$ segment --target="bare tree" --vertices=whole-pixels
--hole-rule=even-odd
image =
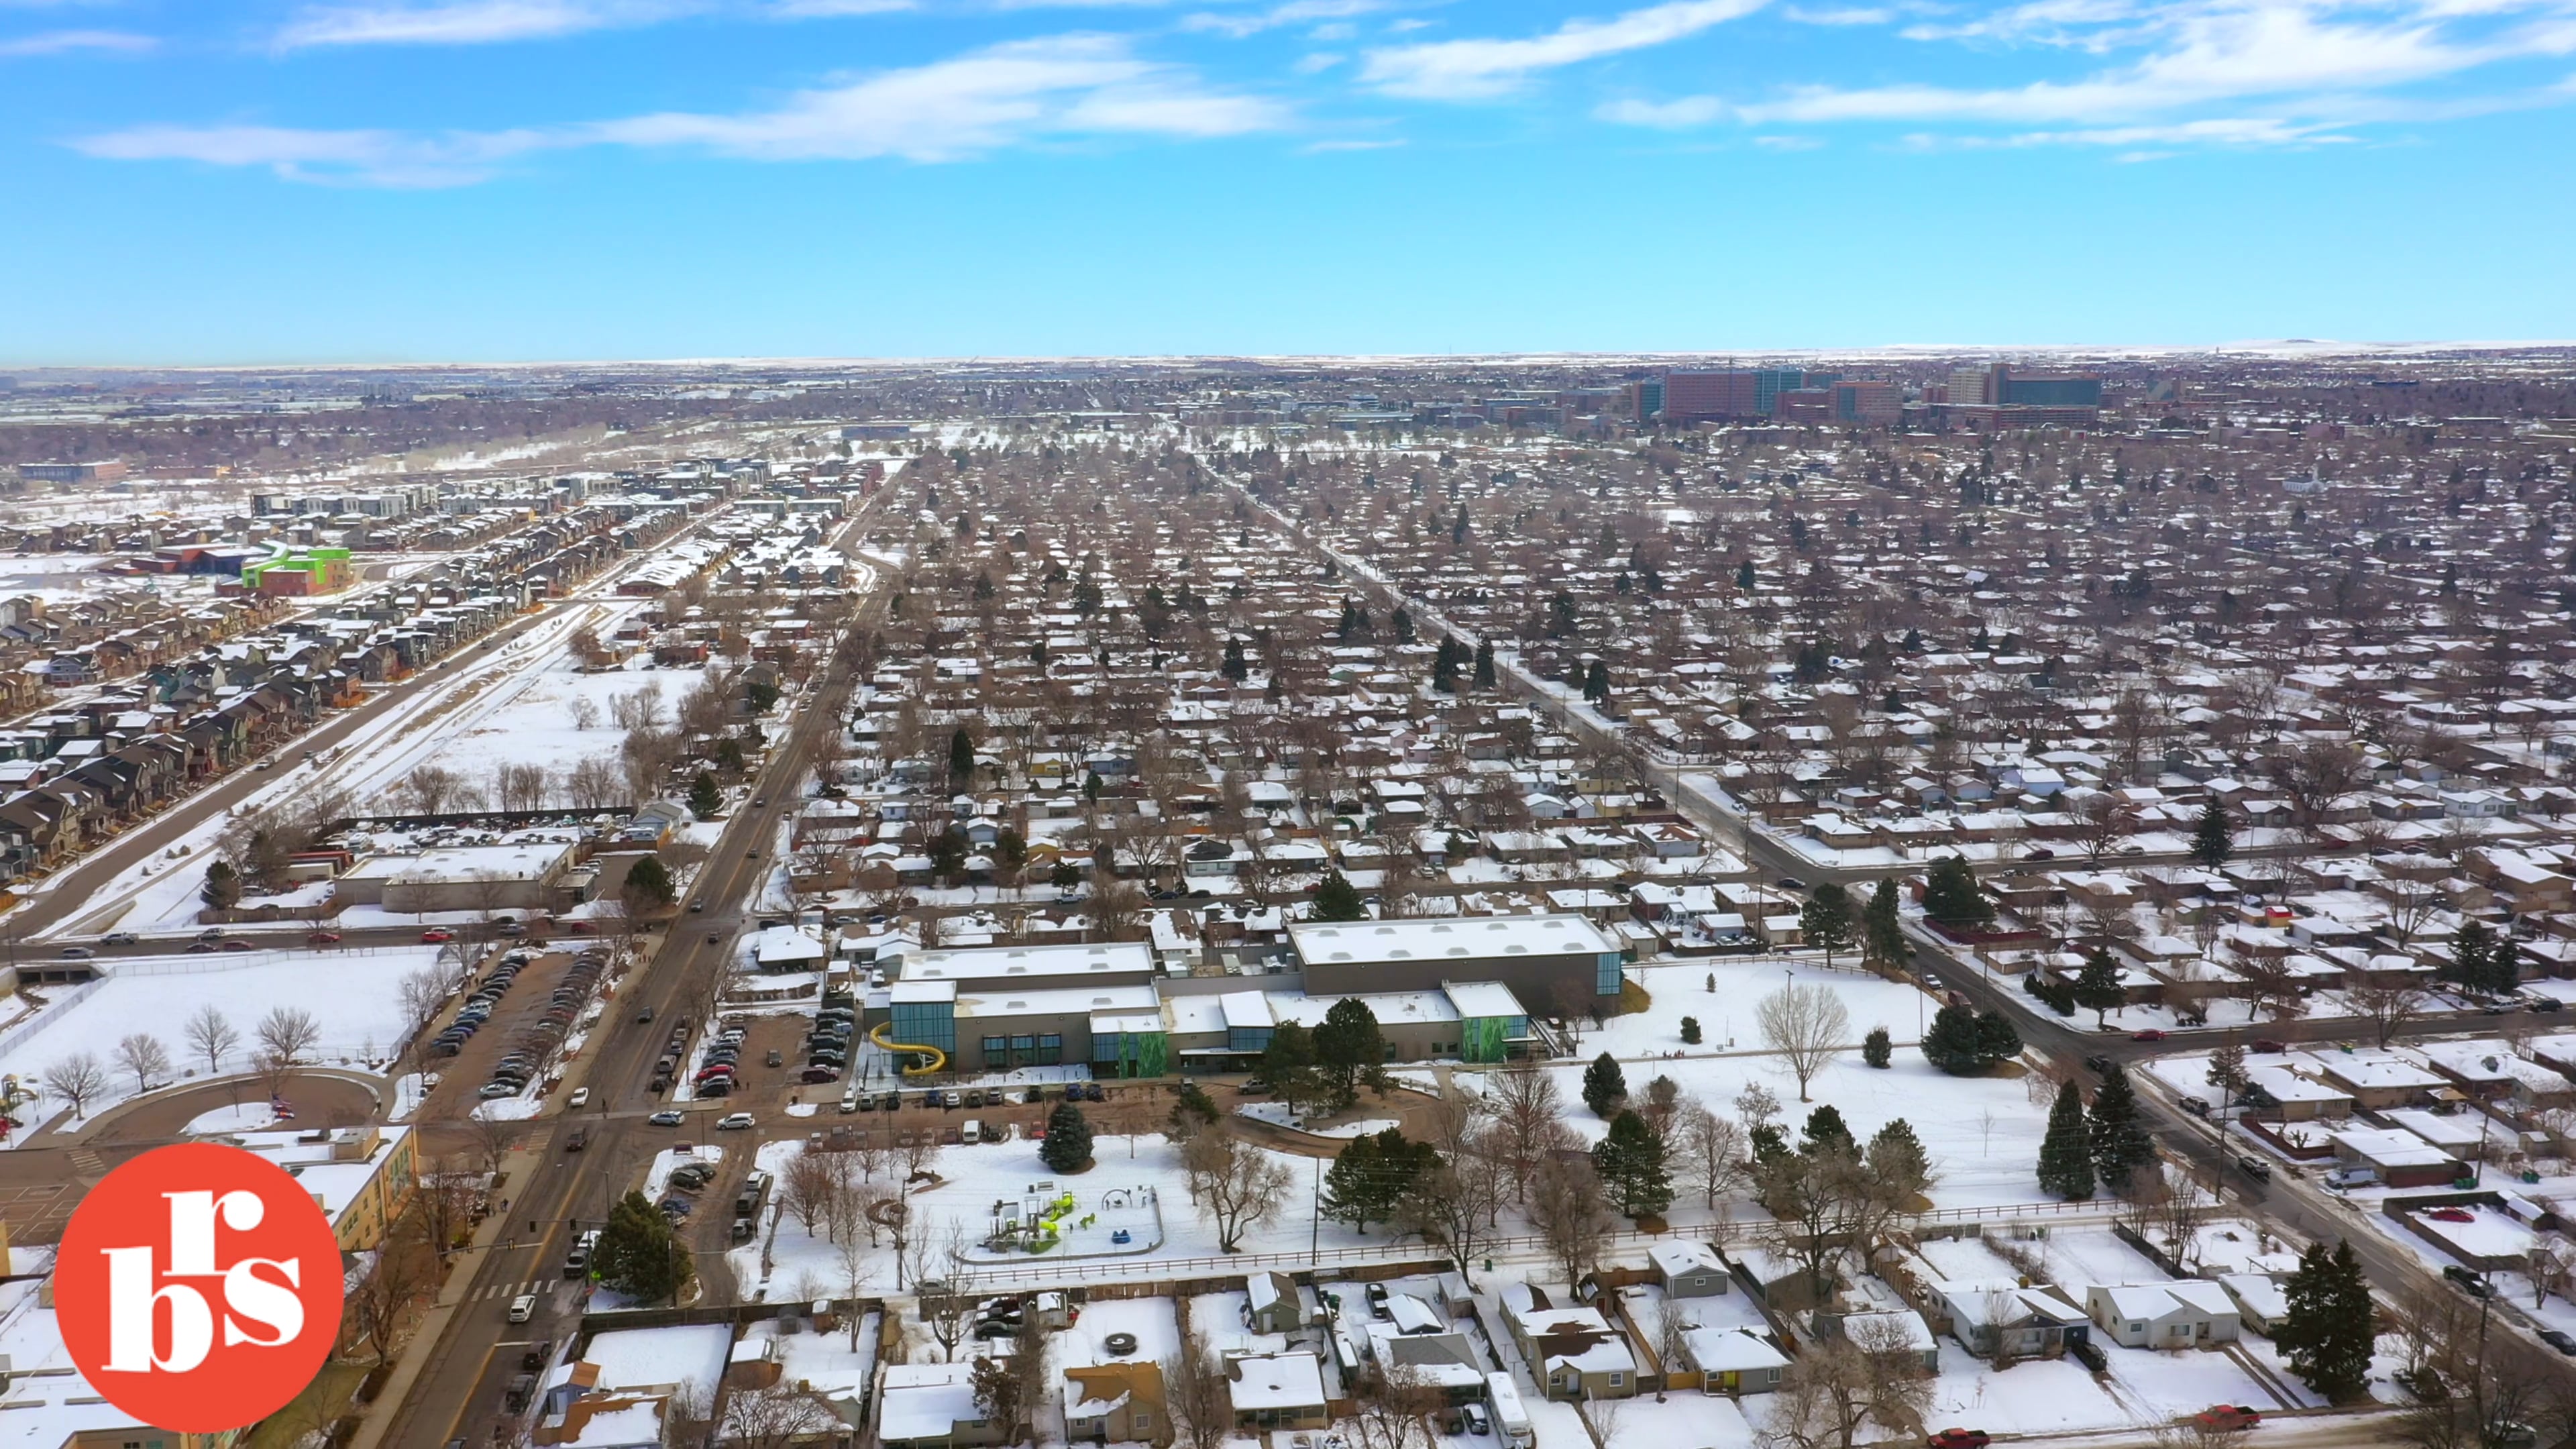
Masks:
[[[1702,1104],[1693,1101],[1682,1108],[1671,1137],[1677,1173],[1702,1188],[1705,1206],[1714,1211],[1720,1197],[1741,1190],[1747,1180],[1748,1149],[1746,1135],[1739,1125]]]
[[[432,763],[417,766],[405,776],[396,788],[396,793],[406,800],[418,815],[434,816],[471,808],[480,802],[481,795],[456,772],[443,766]]]
[[[155,1078],[166,1079],[173,1065],[167,1050],[157,1038],[147,1033],[135,1033],[122,1038],[117,1045],[115,1054],[118,1065],[136,1077],[136,1093],[147,1091]]]
[[[42,1079],[44,1088],[48,1093],[69,1103],[74,1118],[86,1118],[88,1104],[104,1095],[109,1085],[108,1069],[94,1053],[77,1052],[60,1059],[47,1068]]]
[[[1220,1251],[1236,1253],[1245,1234],[1276,1216],[1292,1179],[1286,1166],[1262,1151],[1239,1142],[1227,1131],[1202,1131],[1183,1146],[1182,1159],[1192,1197],[1209,1213],[1217,1230]]]
[[[1755,1019],[1769,1048],[1779,1056],[1798,1082],[1801,1102],[1807,1102],[1809,1083],[1847,1042],[1850,1027],[1848,1011],[1835,991],[1824,985],[1791,982],[1758,1002]]]
[[[1575,1136],[1564,1119],[1563,1103],[1553,1075],[1528,1060],[1514,1061],[1483,1078],[1497,1150],[1508,1163],[1515,1203],[1526,1203],[1529,1184],[1547,1154],[1571,1144]]]
[[[297,1007],[277,1006],[264,1016],[254,1030],[261,1050],[289,1066],[300,1064],[310,1055],[318,1041],[320,1030],[318,1022],[312,1014]]]
[[[728,1388],[717,1428],[718,1442],[741,1449],[785,1449],[823,1437],[845,1426],[824,1397],[802,1381],[782,1381],[759,1388]]]
[[[531,813],[542,809],[552,783],[550,772],[542,765],[527,762],[505,761],[495,767],[491,795],[496,807],[504,812]]]
[[[407,973],[397,985],[407,1037],[416,1038],[439,1014],[449,994],[451,975],[428,967]]]
[[[208,1002],[189,1016],[184,1026],[185,1038],[192,1056],[201,1057],[206,1061],[209,1077],[219,1072],[222,1059],[240,1043],[240,1034],[231,1027],[220,1009]]]
[[[1866,1425],[1877,1425],[1883,1437],[1922,1437],[1922,1416],[1933,1404],[1933,1378],[1922,1369],[1900,1327],[1886,1319],[1864,1319],[1851,1335],[1820,1339],[1784,1371],[1761,1442],[1776,1449],[1852,1449]]]
[[[587,696],[577,696],[570,705],[570,716],[576,730],[589,730],[597,727],[601,721],[601,711],[597,703]]]
[[[1181,1305],[1185,1316],[1177,1351],[1163,1363],[1167,1412],[1172,1416],[1176,1433],[1189,1449],[1220,1449],[1236,1430],[1228,1379],[1206,1337],[1186,1317],[1189,1305],[1185,1298]]]
[[[1430,1416],[1444,1406],[1444,1393],[1416,1365],[1382,1362],[1363,1376],[1354,1395],[1356,1411],[1352,1420],[1361,1449],[1414,1449],[1418,1443],[1428,1449],[1431,1439]]]
[[[2370,1022],[2378,1045],[2385,1048],[2403,1024],[2417,1015],[2428,999],[2427,993],[2410,978],[2386,984],[2372,979],[2348,989],[2345,995],[2357,1015]]]
[[[1550,1260],[1568,1286],[1578,1283],[1597,1263],[1615,1225],[1604,1192],[1588,1158],[1578,1153],[1552,1153],[1542,1161],[1530,1185],[1526,1210]]]

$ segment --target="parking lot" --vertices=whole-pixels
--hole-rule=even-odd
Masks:
[[[568,1040],[580,1033],[593,1008],[574,970],[576,951],[521,947],[489,957],[479,969],[466,999],[441,1018],[432,1037],[450,1028],[473,1009],[471,993],[495,983],[504,963],[516,957],[525,960],[504,991],[491,1000],[489,1013],[453,1056],[428,1055],[427,1066],[441,1078],[423,1110],[425,1118],[456,1119],[469,1116],[504,1058],[515,1052],[533,1052],[541,1059],[547,1054],[543,1042]],[[581,993],[567,1006],[556,996],[560,990]]]

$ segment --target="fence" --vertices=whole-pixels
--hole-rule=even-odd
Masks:
[[[1453,1265],[1440,1251],[1421,1242],[1388,1242],[1381,1244],[1273,1253],[1246,1253],[1210,1258],[1138,1258],[1065,1262],[961,1275],[961,1281],[980,1286],[1009,1283],[1065,1283],[1145,1277],[1238,1277],[1250,1270],[1281,1267],[1302,1269],[1344,1265],[1446,1268]],[[1490,1238],[1474,1245],[1473,1257],[1547,1251],[1547,1239],[1533,1235]],[[1691,1240],[1681,1233],[1654,1233],[1625,1228],[1607,1235],[1607,1244]]]
[[[418,953],[419,946],[343,946],[320,951],[255,950],[247,952],[216,952],[193,956],[104,959],[90,963],[106,977],[148,977],[229,972],[296,961]]]
[[[28,1039],[47,1029],[67,1014],[70,1008],[105,984],[103,977],[76,984],[52,1000],[34,1016],[0,1033],[0,1057],[4,1057]]]

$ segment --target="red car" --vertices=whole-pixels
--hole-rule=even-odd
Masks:
[[[2167,1039],[2168,1034],[2165,1030],[2149,1028],[2137,1031],[2132,1034],[2132,1040],[2139,1042],[2160,1042]]]
[[[221,946],[222,950],[228,952],[246,952],[256,949],[250,941],[235,938],[225,940]]]
[[[2271,1039],[2255,1039],[2248,1045],[2251,1051],[2259,1053],[2283,1053],[2287,1051],[2287,1045],[2283,1041]]]
[[[580,935],[590,935],[593,929],[587,920],[577,919],[569,923],[568,928],[571,934]]]
[[[433,928],[422,932],[421,941],[425,944],[444,944],[455,940],[454,932],[444,928]]]
[[[316,931],[307,936],[308,945],[320,946],[340,943],[343,938],[339,933],[328,931]]]
[[[2217,1405],[2194,1416],[2194,1422],[2200,1427],[2225,1431],[2250,1429],[2261,1422],[2261,1413],[2253,1407],[2238,1405]]]
[[[1927,1441],[1927,1449],[1985,1449],[1991,1442],[1991,1436],[1984,1431],[1959,1428],[1950,1428],[1931,1435]]]

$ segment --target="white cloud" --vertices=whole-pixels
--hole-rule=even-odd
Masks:
[[[315,6],[302,11],[276,36],[276,44],[285,49],[365,45],[462,45],[552,38],[601,29],[652,24],[699,8],[692,0],[446,0],[442,3],[368,3]]]
[[[1289,0],[1250,13],[1197,12],[1181,18],[1181,27],[1186,30],[1211,32],[1239,39],[1275,28],[1309,21],[1341,19],[1382,10],[1389,0]]]
[[[412,134],[377,130],[326,131],[263,127],[142,127],[84,139],[75,146],[90,155],[121,160],[176,159],[226,166],[264,166],[287,178],[393,186],[457,185],[487,179],[503,161],[534,151],[608,145],[648,148],[685,147],[768,161],[895,157],[920,162],[951,162],[1027,141],[1085,135],[1147,135],[1189,139],[1223,137],[1284,128],[1291,117],[1267,98],[1208,90],[1188,71],[1136,57],[1120,36],[1072,35],[1005,44],[916,68],[880,72],[794,95],[774,109],[736,114],[664,113],[547,129],[481,133]]]
[[[381,130],[313,130],[252,126],[203,127],[145,126],[76,141],[75,148],[94,157],[125,160],[189,160],[217,166],[264,167],[289,180],[344,181],[387,187],[436,187],[466,184],[487,178],[500,160],[552,143],[535,132],[467,133],[444,136],[412,136]]]
[[[86,51],[122,53],[136,53],[155,49],[159,43],[154,37],[126,32],[102,30],[60,30],[0,40],[0,57],[31,57]]]
[[[1676,0],[1603,19],[1576,19],[1542,35],[1518,39],[1466,39],[1378,49],[1367,53],[1361,79],[1390,94],[1447,100],[1485,98],[1510,92],[1536,73],[1682,39],[1757,10],[1764,0]]]
[[[2195,0],[2147,8],[2127,0],[2032,0],[1934,30],[1917,27],[1911,38],[1966,39],[1986,49],[2020,45],[2133,55],[2129,62],[2078,76],[1980,88],[1906,81],[1860,88],[1805,84],[1769,97],[1744,99],[1702,94],[1666,100],[1623,99],[1598,107],[1596,117],[1613,123],[1671,129],[1715,124],[1926,122],[1950,126],[1962,145],[2279,146],[2318,144],[2358,123],[2563,101],[2553,92],[2430,98],[2414,89],[2508,62],[2542,60],[2576,53],[2576,4],[2568,0]],[[1978,128],[2034,128],[2000,136]]]
[[[1661,102],[1625,98],[1597,107],[1595,114],[1600,119],[1620,124],[1663,129],[1687,129],[1708,125],[1726,114],[1726,103],[1713,96],[1692,96]]]

